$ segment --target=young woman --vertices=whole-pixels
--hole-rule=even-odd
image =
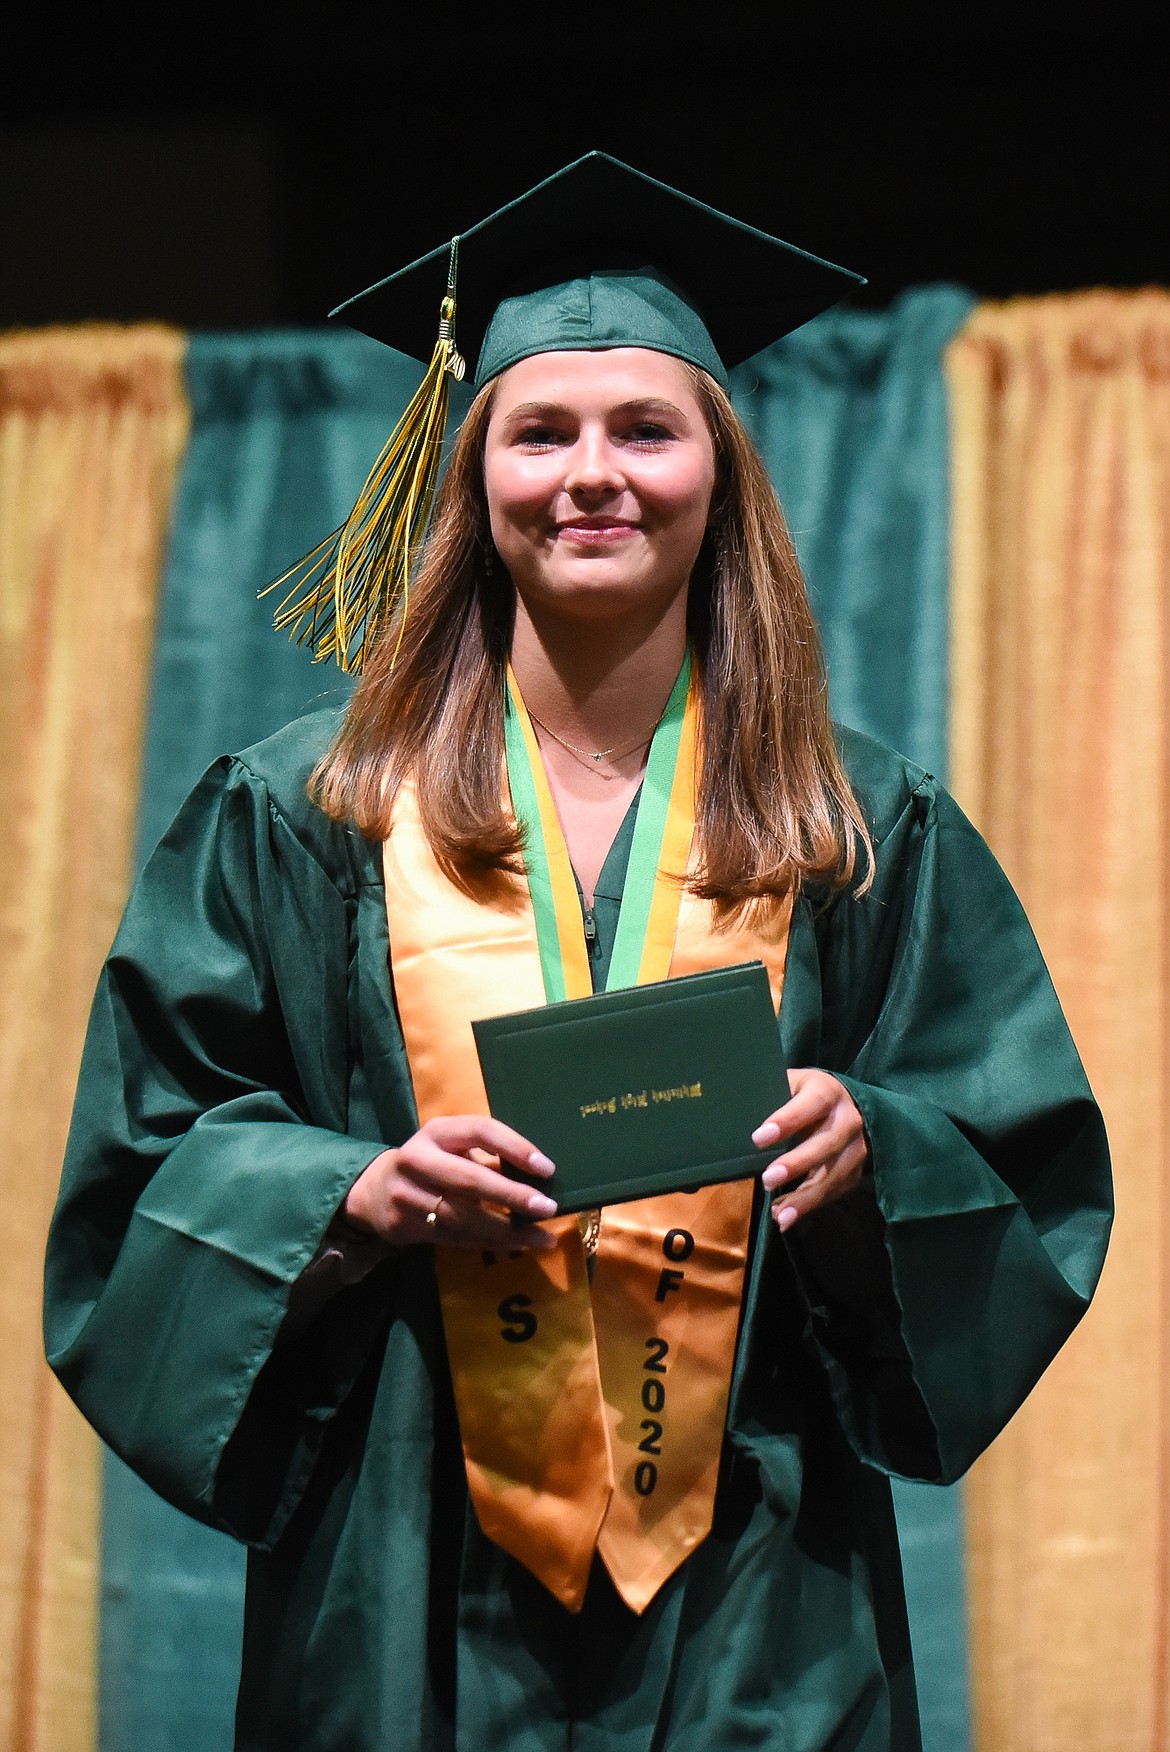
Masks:
[[[311,717],[207,774],[151,860],[98,990],[48,1270],[48,1346],[55,1369],[107,1440],[168,1499],[251,1544],[238,1747],[329,1752],[383,1748],[913,1748],[918,1725],[887,1473],[954,1479],[1005,1423],[1085,1308],[1099,1268],[1110,1211],[1104,1131],[1026,921],[986,848],[934,780],[868,740],[829,726],[816,633],[778,504],[722,387],[722,362],[675,289],[642,269],[564,280],[505,301],[487,330],[477,396],[458,436],[408,598],[376,642],[344,723]],[[540,1145],[488,1117],[467,1024],[543,997],[761,958],[768,969],[790,1070],[790,1099],[741,1121],[761,1153],[758,1179],[557,1218],[555,1170]],[[629,951],[634,910],[671,923],[657,949],[649,924]]]

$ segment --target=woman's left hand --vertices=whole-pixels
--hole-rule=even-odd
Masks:
[[[861,1114],[846,1088],[831,1074],[811,1067],[788,1071],[790,1098],[752,1133],[753,1142],[762,1149],[773,1149],[785,1136],[801,1139],[764,1170],[761,1180],[768,1193],[777,1194],[771,1211],[780,1231],[788,1230],[798,1219],[850,1193],[860,1184],[870,1152]]]

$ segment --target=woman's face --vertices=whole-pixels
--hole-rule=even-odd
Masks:
[[[707,526],[715,477],[714,446],[687,367],[671,356],[633,347],[596,351],[546,353],[518,362],[499,378],[485,441],[485,483],[494,543],[530,613],[550,609],[577,616],[604,617],[628,611],[661,611],[686,590]]]

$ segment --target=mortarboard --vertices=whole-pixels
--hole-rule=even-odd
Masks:
[[[706,330],[710,360],[690,359],[725,381],[725,367],[734,366],[843,298],[862,278],[754,228],[597,151],[583,156],[462,233],[459,238],[458,338],[469,357],[478,353],[477,386],[532,352],[568,348],[646,344],[638,325],[666,338],[672,320],[680,321],[681,358],[699,349],[694,328]],[[422,359],[431,355],[435,318],[446,284],[451,245],[446,243],[348,300],[331,314],[372,337]],[[668,289],[659,310],[637,308],[656,283]],[[621,301],[628,288],[628,326],[623,328]],[[594,308],[593,330],[585,319],[590,301]]]
[[[596,150],[583,156],[449,241],[345,302],[331,313],[356,329],[430,363],[422,383],[379,458],[346,524],[279,580],[292,586],[276,613],[276,624],[321,659],[334,656],[344,669],[360,669],[371,640],[390,617],[403,593],[425,529],[438,475],[450,378],[463,379],[466,367],[455,340],[479,354],[474,380],[479,387],[519,360],[541,352],[636,346],[669,353],[700,367],[726,388],[727,370],[831,306],[864,280],[859,276],[745,224]]]

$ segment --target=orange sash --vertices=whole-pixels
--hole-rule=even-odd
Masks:
[[[441,1246],[436,1252],[443,1316],[471,1495],[484,1533],[526,1565],[570,1611],[582,1605],[595,1551],[599,1552],[625,1602],[639,1613],[710,1528],[750,1234],[753,1182],[743,1181],[609,1208],[603,1211],[592,1285],[576,1218],[553,1220],[558,1246],[546,1253],[480,1254]],[[442,873],[428,845],[411,786],[402,786],[383,857],[394,986],[420,1118],[488,1111],[470,1024],[474,1018],[540,1005],[545,997],[536,927],[527,884],[518,879],[489,904],[466,895]],[[782,990],[790,907],[716,929],[712,906],[686,892],[678,876],[689,860],[694,818],[694,699],[688,706],[639,977],[640,983],[754,959],[765,961],[777,1008]],[[531,727],[521,705],[550,863],[572,874]],[[588,962],[583,952],[565,957],[566,996],[588,995]],[[745,1132],[764,1116],[744,1115]]]

